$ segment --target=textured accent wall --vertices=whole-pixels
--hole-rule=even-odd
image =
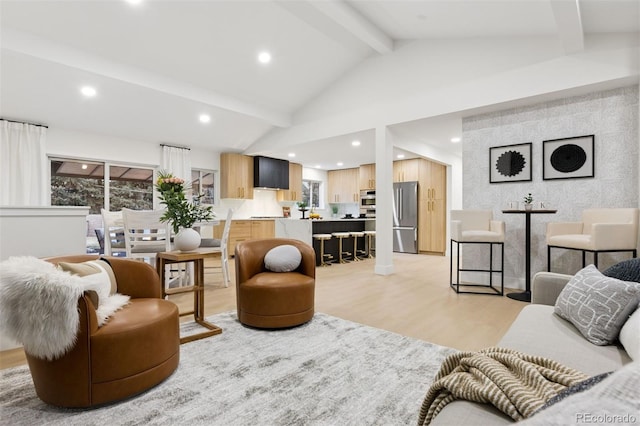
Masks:
[[[522,201],[524,195],[531,192],[536,201],[543,201],[558,212],[551,215],[532,215],[532,274],[546,269],[546,254],[545,231],[547,222],[579,221],[583,209],[594,207],[639,207],[639,86],[626,87],[470,117],[463,120],[463,205],[465,209],[493,209],[495,219],[504,220],[506,224],[505,261],[505,286],[524,288],[525,246],[524,215],[503,214],[501,210],[506,208],[509,201]],[[595,134],[595,178],[542,180],[542,141],[546,140]],[[524,143],[532,142],[532,182],[489,183],[489,147]],[[555,249],[552,253],[554,272],[574,273],[581,268],[580,252]],[[601,255],[599,262],[602,269],[630,255]],[[467,252],[465,262],[475,263],[478,253]],[[587,263],[592,259],[588,254]]]

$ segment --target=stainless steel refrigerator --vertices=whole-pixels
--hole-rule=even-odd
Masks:
[[[393,183],[393,252],[418,253],[417,239],[418,212],[418,182]]]

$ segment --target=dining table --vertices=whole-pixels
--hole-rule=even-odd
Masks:
[[[536,214],[554,214],[558,211],[554,209],[506,209],[501,211],[504,214],[525,214],[525,292],[517,292],[506,294],[509,298],[520,301],[527,302],[531,302],[531,215]]]

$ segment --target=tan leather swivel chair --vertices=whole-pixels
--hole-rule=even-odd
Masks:
[[[108,257],[117,281],[118,292],[131,296],[130,304],[113,314],[106,324],[98,328],[94,304],[86,292],[78,301],[80,324],[76,344],[62,357],[49,361],[26,354],[38,398],[52,405],[66,407],[90,407],[123,399],[144,391],[156,385],[172,374],[179,364],[179,319],[177,306],[173,303],[162,299],[160,281],[155,269],[146,263],[133,260]],[[70,262],[77,263],[96,259],[96,256],[79,255],[45,259],[51,263]]]
[[[259,328],[283,328],[299,325],[309,321],[314,314],[315,276],[315,253],[312,247],[298,240],[276,238],[244,241],[235,247],[235,254],[237,308],[238,319],[243,324]],[[264,259],[267,252],[273,248],[285,244],[297,247],[302,255],[301,263],[295,271],[289,272],[272,272],[266,269]]]

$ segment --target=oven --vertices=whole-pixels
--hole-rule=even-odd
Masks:
[[[366,217],[375,217],[376,203],[376,194],[375,190],[361,190],[360,193],[360,215]]]

